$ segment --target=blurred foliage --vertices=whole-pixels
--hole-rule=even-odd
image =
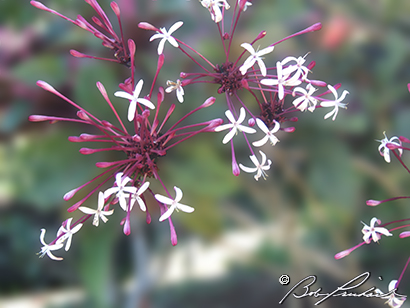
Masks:
[[[408,174],[395,159],[387,165],[377,152],[377,139],[383,139],[382,132],[410,137],[410,95],[406,87],[410,80],[410,34],[410,1],[358,0],[255,0],[242,17],[234,41],[234,51],[240,53],[239,44],[251,40],[264,29],[268,35],[259,44],[265,46],[319,21],[324,25],[321,31],[298,37],[277,45],[270,59],[274,63],[288,55],[302,56],[310,52],[306,59],[317,61],[311,78],[342,84],[341,90],[348,89],[349,109],[340,111],[336,121],[323,120],[323,110],[301,115],[294,134],[279,134],[280,144],[263,149],[274,161],[267,180],[257,182],[248,174],[232,176],[229,149],[221,144],[221,134],[206,134],[175,148],[160,165],[165,184],[184,188],[184,200],[195,207],[195,214],[178,216],[175,222],[180,244],[173,249],[169,241],[169,228],[157,222],[158,213],[154,212],[152,225],[145,226],[144,217],[133,217],[141,225],[136,229],[145,241],[146,256],[133,246],[142,241],[134,233],[127,238],[123,235],[118,216],[96,229],[87,223],[76,238],[63,263],[37,258],[35,254],[40,250],[39,231],[43,226],[53,233],[67,216],[66,210],[72,203],[61,200],[64,193],[94,177],[99,172],[94,163],[112,159],[105,155],[80,155],[78,145],[67,141],[68,136],[89,132],[87,128],[63,123],[49,124],[27,122],[29,114],[73,116],[76,111],[62,100],[38,88],[34,83],[40,79],[50,82],[54,87],[100,118],[114,121],[114,116],[94,84],[101,80],[120,114],[126,114],[127,104],[111,95],[128,75],[128,70],[115,64],[71,57],[68,52],[72,48],[89,54],[107,56],[107,51],[88,33],[54,15],[36,9],[27,2],[0,0],[0,248],[0,297],[58,287],[80,286],[86,289],[88,307],[109,307],[116,299],[126,305],[126,284],[132,277],[146,282],[147,291],[141,297],[153,307],[250,307],[271,307],[284,295],[284,288],[277,283],[278,276],[287,272],[295,282],[311,274],[319,275],[319,286],[335,286],[365,271],[372,272],[372,284],[385,289],[389,281],[397,278],[410,253],[406,240],[388,238],[377,245],[363,247],[345,259],[334,261],[333,254],[359,243],[362,220],[367,224],[374,215],[386,221],[410,217],[409,202],[399,201],[373,208],[365,206],[365,199],[382,199],[407,194]],[[178,36],[215,62],[223,61],[218,32],[207,11],[197,1],[137,0],[120,0],[125,32],[137,42],[137,78],[150,80],[155,71],[157,42],[148,44],[149,33],[137,28],[138,21],[146,21],[158,26],[168,26],[178,20],[184,20],[184,27],[178,30]],[[192,237],[199,238],[210,249],[230,230],[260,230],[264,237],[247,264],[232,262],[226,275],[219,279],[205,281],[198,279],[163,285],[148,282],[138,261],[159,258],[159,264],[167,264],[178,250],[188,260],[191,255],[182,248]],[[178,104],[173,117],[178,117],[210,96],[216,96],[217,104],[192,117],[192,122],[223,116],[224,98],[217,95],[215,86],[186,88],[185,104]],[[175,80],[181,71],[196,69],[179,51],[166,46],[166,62],[158,83],[164,85],[167,79]],[[45,4],[72,18],[79,14],[89,16],[93,13],[83,0],[50,1]],[[369,302],[356,300],[348,301],[333,300],[330,307],[361,307]],[[401,294],[410,294],[410,281],[406,273],[400,288]],[[108,0],[100,2],[117,28]],[[288,306],[304,304],[289,299]],[[238,150],[242,161],[249,158]],[[239,258],[242,252],[233,250]]]

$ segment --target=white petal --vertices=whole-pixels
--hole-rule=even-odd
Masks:
[[[266,76],[267,72],[266,67],[264,63],[261,59],[257,59],[258,64],[262,75],[265,76]]]
[[[135,116],[136,110],[136,101],[132,101],[129,106],[128,113],[128,119],[131,123],[133,121]]]
[[[146,106],[147,107],[151,109],[155,109],[155,105],[147,99],[143,98],[139,98],[138,100],[137,98],[137,102],[141,104]]]
[[[256,130],[254,128],[248,127],[242,125],[238,125],[238,129],[243,132],[251,134],[256,133]]]
[[[215,132],[219,132],[227,129],[231,129],[233,126],[233,124],[222,124],[224,125],[217,126],[214,130]]]
[[[161,38],[161,39],[164,38],[164,34],[160,33],[155,33],[157,34],[152,35],[150,39],[150,41],[154,41],[153,40]]]
[[[256,123],[263,133],[264,132],[266,134],[268,134],[269,130],[267,126],[261,119],[257,118],[256,121]]]
[[[163,196],[159,194],[156,194],[155,197],[156,200],[162,203],[170,205],[172,204],[174,200],[171,199],[167,197]]]
[[[135,98],[132,95],[127,92],[123,91],[118,91],[113,94],[117,97],[119,97],[124,98],[129,100],[133,100]]]
[[[174,189],[176,193],[176,196],[174,200],[176,204],[177,203],[182,199],[183,195],[183,193],[181,189],[175,186],[174,185]]]
[[[174,210],[175,209],[175,205],[172,205],[159,219],[160,223],[161,222],[170,217]]]
[[[225,144],[229,142],[235,135],[237,131],[236,128],[233,128],[232,130],[227,133],[223,139],[222,143]]]
[[[178,209],[184,212],[188,213],[192,213],[194,210],[194,208],[190,206],[178,203],[177,206]]]
[[[235,123],[236,122],[234,117],[231,111],[229,110],[228,109],[225,113],[226,116],[231,123]]]
[[[177,21],[179,22],[174,23],[170,28],[168,31],[169,36],[171,34],[178,29],[183,25],[183,22],[181,21]]]
[[[245,120],[246,114],[245,110],[242,106],[240,109],[240,113],[239,117],[237,121],[237,123],[241,123]]]
[[[244,172],[251,173],[253,173],[258,170],[257,169],[256,167],[253,168],[247,167],[241,164],[239,164],[239,166]]]
[[[261,140],[253,142],[252,144],[256,147],[259,147],[264,145],[269,140],[269,136],[267,135],[265,135]]]
[[[248,43],[242,43],[240,46],[244,48],[250,53],[253,55],[255,54],[255,51],[252,45]]]
[[[166,41],[166,39],[162,39],[159,43],[157,53],[158,51],[158,55],[161,55],[162,54],[164,49],[164,45]]]

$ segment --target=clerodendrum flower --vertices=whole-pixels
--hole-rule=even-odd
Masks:
[[[370,226],[369,226],[362,222],[364,226],[362,229],[363,237],[363,241],[367,243],[368,244],[373,240],[374,242],[378,242],[378,241],[381,237],[381,235],[390,236],[394,235],[390,233],[389,230],[383,227],[376,227],[376,222],[379,226],[381,223],[381,221],[375,217],[371,219]]]
[[[181,27],[184,23],[181,21],[177,21],[179,22],[174,23],[170,28],[168,32],[164,27],[159,29],[158,33],[157,33],[152,36],[151,35],[150,41],[152,41],[156,39],[161,39],[158,46],[158,55],[160,55],[163,53],[165,42],[167,41],[173,46],[177,48],[179,47],[178,43],[175,39],[175,38],[171,36],[171,34]]]
[[[192,213],[195,209],[191,207],[190,206],[179,203],[179,202],[182,198],[183,194],[181,189],[175,186],[174,185],[174,189],[176,193],[176,195],[175,199],[172,199],[168,197],[158,194],[155,195],[156,200],[164,204],[170,205],[170,207],[163,213],[159,219],[159,221],[162,221],[170,217],[171,215],[174,211],[176,209],[177,211],[180,210],[187,213]]]
[[[169,87],[165,89],[165,92],[169,93],[175,90],[177,98],[180,103],[183,103],[184,99],[183,97],[184,93],[184,89],[183,89],[181,81],[178,78],[177,82],[174,82],[170,80],[167,81],[167,86]]]
[[[219,126],[215,128],[216,133],[217,132],[228,129],[231,129],[225,136],[222,142],[225,144],[231,140],[238,132],[238,131],[247,133],[251,133],[251,134],[256,132],[256,130],[250,127],[247,127],[241,124],[245,119],[246,114],[244,108],[240,108],[240,114],[238,120],[235,120],[235,119],[231,111],[229,110],[226,111],[225,114],[228,119],[231,123],[229,124],[224,124]]]
[[[271,144],[271,145],[275,145],[279,140],[274,134],[280,129],[280,125],[279,122],[275,121],[274,129],[270,130],[269,130],[265,123],[257,117],[256,122],[256,123],[261,130],[266,134],[261,140],[253,142],[252,144],[257,147],[259,147],[265,144],[269,139]]]
[[[317,99],[311,95],[318,89],[316,89],[310,84],[306,85],[306,90],[300,87],[296,87],[293,92],[293,96],[295,96],[296,91],[304,95],[299,97],[293,101],[293,105],[298,109],[302,111],[308,110],[312,113],[315,109],[317,104]]]
[[[99,219],[100,219],[105,223],[109,220],[105,216],[113,215],[114,209],[112,209],[108,211],[103,210],[103,209],[105,202],[104,193],[100,191],[98,197],[98,206],[97,210],[92,209],[87,207],[79,206],[79,210],[86,214],[90,215],[94,215],[93,222],[93,226],[94,224],[97,228],[99,224]]]
[[[137,103],[141,104],[151,109],[155,109],[155,105],[147,99],[143,98],[139,98],[143,85],[143,81],[141,78],[137,84],[132,94],[129,93],[124,91],[118,91],[114,93],[115,96],[123,98],[130,100],[130,103],[128,111],[128,119],[130,122],[134,120],[135,115],[137,107]]]
[[[125,212],[127,209],[126,198],[131,194],[133,194],[137,192],[137,188],[133,186],[125,186],[125,185],[132,180],[127,176],[123,176],[123,172],[120,172],[115,175],[116,181],[116,187],[112,187],[108,189],[104,192],[104,198],[106,198],[111,195],[115,194],[119,201],[120,205]]]
[[[389,163],[390,163],[391,159],[390,158],[390,149],[386,146],[389,144],[395,145],[399,147],[401,147],[402,144],[399,138],[395,136],[389,139],[386,135],[386,134],[384,131],[383,133],[385,137],[385,138],[381,140],[376,140],[382,143],[378,146],[378,150],[381,156],[383,156],[386,162]],[[399,155],[401,156],[403,152],[403,149],[399,148],[398,147]],[[395,140],[399,141],[397,142],[393,141]]]
[[[274,50],[274,46],[269,46],[261,50],[255,51],[251,44],[247,43],[244,43],[240,45],[247,50],[251,55],[247,58],[241,67],[239,68],[243,76],[244,75],[245,75],[249,68],[250,68],[257,62],[259,66],[262,76],[266,76],[267,72],[266,67],[263,61],[261,56],[265,55],[272,52]]]
[[[388,292],[386,293],[382,292],[380,289],[376,289],[375,292],[381,295],[386,294],[385,296],[380,297],[380,298],[388,300],[384,303],[387,304],[393,308],[400,308],[407,298],[407,296],[401,295],[396,293],[397,288],[398,284],[398,280],[391,280],[388,286]]]
[[[220,7],[222,7],[225,9],[229,9],[230,7],[227,1],[225,0],[199,0],[203,6],[207,8],[209,11],[211,15],[212,20],[216,23],[218,23],[222,20],[223,16]]]
[[[46,231],[47,230],[43,228],[42,230],[41,228],[40,241],[43,246],[38,254],[39,254],[42,259],[46,253],[51,259],[56,260],[63,260],[63,258],[61,257],[57,257],[52,254],[52,251],[61,249],[64,245],[64,243],[56,243],[56,241],[54,241],[54,244],[49,244],[45,243],[45,239],[44,239]]]
[[[339,107],[342,108],[346,109],[347,107],[347,103],[342,103],[342,101],[346,96],[346,95],[350,93],[346,90],[345,89],[339,99],[336,89],[335,89],[332,85],[328,85],[329,90],[334,94],[335,99],[331,101],[322,101],[321,104],[322,107],[333,107],[335,108],[324,116],[324,120],[332,116],[333,115],[332,121],[333,120],[334,121],[335,120],[338,113]]]
[[[66,242],[65,250],[68,251],[71,245],[72,239],[73,234],[74,234],[80,230],[83,224],[79,223],[72,228],[71,227],[71,222],[73,218],[68,218],[63,224],[60,228],[57,233],[57,237],[59,237],[59,238],[56,243],[63,243],[65,240]]]
[[[254,163],[255,167],[247,167],[241,164],[239,164],[240,168],[244,171],[248,173],[252,173],[256,172],[256,174],[254,177],[257,182],[262,175],[265,180],[267,175],[265,171],[270,169],[271,161],[270,159],[267,160],[266,154],[261,151],[258,152],[261,154],[262,160],[260,164],[259,162],[255,155],[251,155],[250,158],[253,163]],[[267,162],[267,165],[264,164]]]

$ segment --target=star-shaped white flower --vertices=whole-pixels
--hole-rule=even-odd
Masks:
[[[237,133],[239,131],[241,131],[247,133],[255,133],[256,131],[255,129],[241,125],[241,123],[245,120],[246,112],[245,114],[245,109],[241,106],[240,113],[238,120],[235,120],[235,119],[231,111],[229,110],[226,111],[225,114],[228,119],[231,123],[229,124],[224,124],[216,127],[215,130],[217,132],[228,129],[232,129],[224,136],[222,143],[225,144],[231,140]]]
[[[161,216],[158,221],[162,221],[170,217],[174,210],[180,210],[187,213],[192,213],[195,209],[191,207],[190,206],[179,203],[179,202],[182,198],[183,194],[181,189],[175,186],[174,185],[174,189],[176,193],[176,195],[175,199],[171,199],[165,196],[158,194],[155,195],[156,200],[162,203],[170,206],[167,211],[163,214]]]
[[[172,25],[168,31],[164,28],[160,28],[160,32],[157,33],[152,36],[151,35],[150,41],[152,41],[156,39],[161,39],[160,44],[159,42],[157,53],[158,51],[158,55],[162,54],[163,52],[165,42],[167,41],[173,46],[177,48],[179,47],[178,42],[170,35],[178,29],[183,25],[183,21],[178,21]]]
[[[134,91],[132,95],[127,92],[123,91],[118,91],[114,93],[115,96],[123,98],[130,100],[130,103],[128,111],[128,119],[130,122],[134,120],[137,104],[138,103],[142,104],[151,109],[155,109],[155,105],[147,99],[143,98],[139,98],[139,96],[143,86],[143,81],[141,78],[137,84]]]
[[[224,7],[225,9],[229,9],[230,7],[226,0],[198,0],[201,2],[202,6],[207,8],[209,11],[211,15],[212,20],[216,23],[219,23],[222,19],[222,13],[220,7]]]
[[[281,62],[278,61],[276,66],[277,70],[277,79],[262,79],[261,82],[262,84],[271,86],[273,85],[277,85],[278,89],[278,96],[280,100],[282,100],[284,96],[285,85],[286,86],[296,86],[302,83],[302,81],[297,78],[299,76],[293,76],[289,79],[289,75],[285,74],[284,73]]]
[[[324,119],[326,119],[333,115],[332,121],[333,120],[334,121],[338,113],[339,106],[341,108],[347,109],[347,103],[343,103],[341,102],[346,96],[346,95],[350,93],[346,90],[344,90],[340,98],[338,98],[338,95],[336,90],[333,86],[329,85],[328,86],[329,90],[334,94],[335,100],[331,101],[325,101],[321,102],[321,106],[324,107],[333,107],[335,108],[324,116]]]
[[[363,237],[363,241],[364,241],[368,244],[373,240],[374,242],[378,242],[378,241],[381,237],[381,235],[390,236],[394,235],[390,233],[387,228],[381,227],[377,227],[375,226],[376,222],[379,226],[381,223],[381,221],[375,217],[371,219],[370,226],[369,226],[362,222],[364,226],[362,229]]]
[[[293,101],[293,105],[298,109],[302,111],[308,110],[312,113],[315,109],[317,104],[317,99],[311,95],[317,90],[311,84],[307,84],[306,89],[306,90],[300,87],[296,87],[294,90],[292,95],[295,96],[296,91],[304,95],[297,98]]]
[[[131,179],[127,176],[123,177],[123,174],[124,173],[120,172],[115,175],[116,181],[116,186],[107,189],[104,193],[104,198],[106,198],[110,195],[116,193],[116,197],[118,198],[121,208],[125,210],[127,209],[127,204],[126,197],[129,197],[129,194],[133,194],[137,191],[136,187],[132,186],[125,186]]]
[[[99,217],[105,224],[108,220],[109,219],[105,217],[113,214],[114,210],[112,209],[108,211],[104,211],[103,209],[105,202],[104,193],[100,191],[98,197],[98,206],[97,210],[82,206],[78,208],[84,213],[90,215],[94,215],[93,221],[93,225],[97,227],[98,227],[99,223]]]
[[[265,180],[267,175],[265,171],[270,169],[271,162],[270,158],[266,161],[266,155],[261,151],[258,152],[261,154],[262,160],[260,164],[255,155],[251,155],[250,158],[256,167],[252,167],[254,168],[243,166],[245,165],[239,164],[239,165],[242,170],[248,173],[252,173],[257,172],[257,173],[254,177],[257,181],[262,175]],[[266,162],[269,164],[265,165]]]
[[[77,224],[74,228],[71,229],[71,222],[73,218],[70,218],[66,220],[66,225],[64,226],[62,225],[59,229],[57,233],[57,237],[61,235],[62,235],[57,241],[57,243],[63,243],[65,240],[66,242],[65,250],[68,251],[71,245],[72,239],[73,234],[74,234],[80,230],[83,224],[81,223]]]
[[[45,253],[46,254],[51,258],[49,259],[58,260],[63,260],[63,258],[61,257],[57,257],[52,254],[52,251],[61,249],[64,245],[63,243],[57,243],[50,245],[45,243],[44,236],[45,238],[46,229],[43,228],[42,230],[41,228],[40,241],[43,246],[38,254],[40,255],[40,258],[44,257]]]
[[[266,134],[261,140],[252,143],[255,147],[259,147],[263,145],[270,139],[271,145],[275,145],[280,140],[274,135],[280,128],[280,123],[276,121],[274,121],[275,123],[274,127],[271,131],[267,126],[261,119],[257,118],[256,123],[261,130]]]
[[[391,294],[380,297],[381,298],[386,299],[388,300],[384,303],[387,304],[393,308],[400,308],[404,302],[407,298],[407,296],[400,295],[395,292],[396,286],[398,281],[397,280],[393,280],[389,283],[388,287],[388,291],[387,294],[391,292]],[[379,289],[375,289],[375,293],[382,294],[386,294]]]
[[[288,76],[293,73],[295,73],[295,78],[300,78],[303,80],[305,80],[309,71],[309,69],[305,66],[302,65],[306,62],[305,58],[307,55],[303,56],[305,57],[298,57],[298,58],[291,56],[286,57],[285,59],[281,61],[282,67],[286,65],[287,63],[291,61],[295,61],[297,63],[294,65],[289,65],[288,67],[284,68],[283,69],[283,75],[288,75]]]
[[[150,184],[149,182],[146,182],[142,185],[141,185],[137,192],[131,195],[130,196],[131,200],[130,201],[130,210],[131,210],[135,202],[136,201],[137,201],[139,205],[141,210],[145,212],[146,210],[146,206],[144,202],[140,196],[146,191]],[[125,211],[126,211],[125,207],[124,210]]]
[[[391,159],[390,158],[390,150],[387,146],[388,143],[393,144],[397,146],[401,146],[402,144],[398,137],[395,136],[390,139],[387,137],[385,132],[383,132],[385,138],[381,140],[375,140],[382,143],[378,146],[378,150],[381,156],[383,156],[386,162],[389,163],[390,163]],[[399,148],[398,150],[399,152],[400,157],[401,156],[404,150]],[[394,140],[398,140],[400,142],[394,142]]]
[[[169,93],[175,90],[176,90],[176,94],[177,98],[180,103],[183,103],[184,99],[183,97],[184,93],[184,89],[183,89],[181,81],[178,78],[177,82],[174,82],[170,80],[167,81],[167,86],[169,87],[165,89],[165,92]]]
[[[249,68],[250,68],[257,62],[260,69],[262,76],[266,76],[267,72],[266,67],[262,59],[263,59],[262,56],[266,54],[270,53],[274,50],[274,46],[269,46],[261,50],[257,51],[255,51],[251,44],[247,43],[244,43],[240,45],[247,50],[251,55],[247,58],[243,64],[239,69],[241,71],[242,75],[246,75],[245,74]]]

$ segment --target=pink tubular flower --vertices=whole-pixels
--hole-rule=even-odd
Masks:
[[[122,27],[120,19],[120,10],[116,2],[111,2],[111,7],[117,18],[120,28],[121,33],[119,37],[115,32],[112,25],[107,16],[96,0],[85,0],[95,11],[99,17],[93,17],[92,19],[95,26],[88,22],[80,14],[75,21],[47,7],[40,2],[32,0],[30,3],[37,8],[54,14],[74,24],[91,33],[96,37],[102,40],[102,45],[112,50],[114,54],[115,59],[100,58],[86,55],[74,50],[69,51],[73,56],[78,57],[98,59],[110,61],[124,64],[128,66],[130,62],[130,55],[126,48],[124,38],[123,39]]]

